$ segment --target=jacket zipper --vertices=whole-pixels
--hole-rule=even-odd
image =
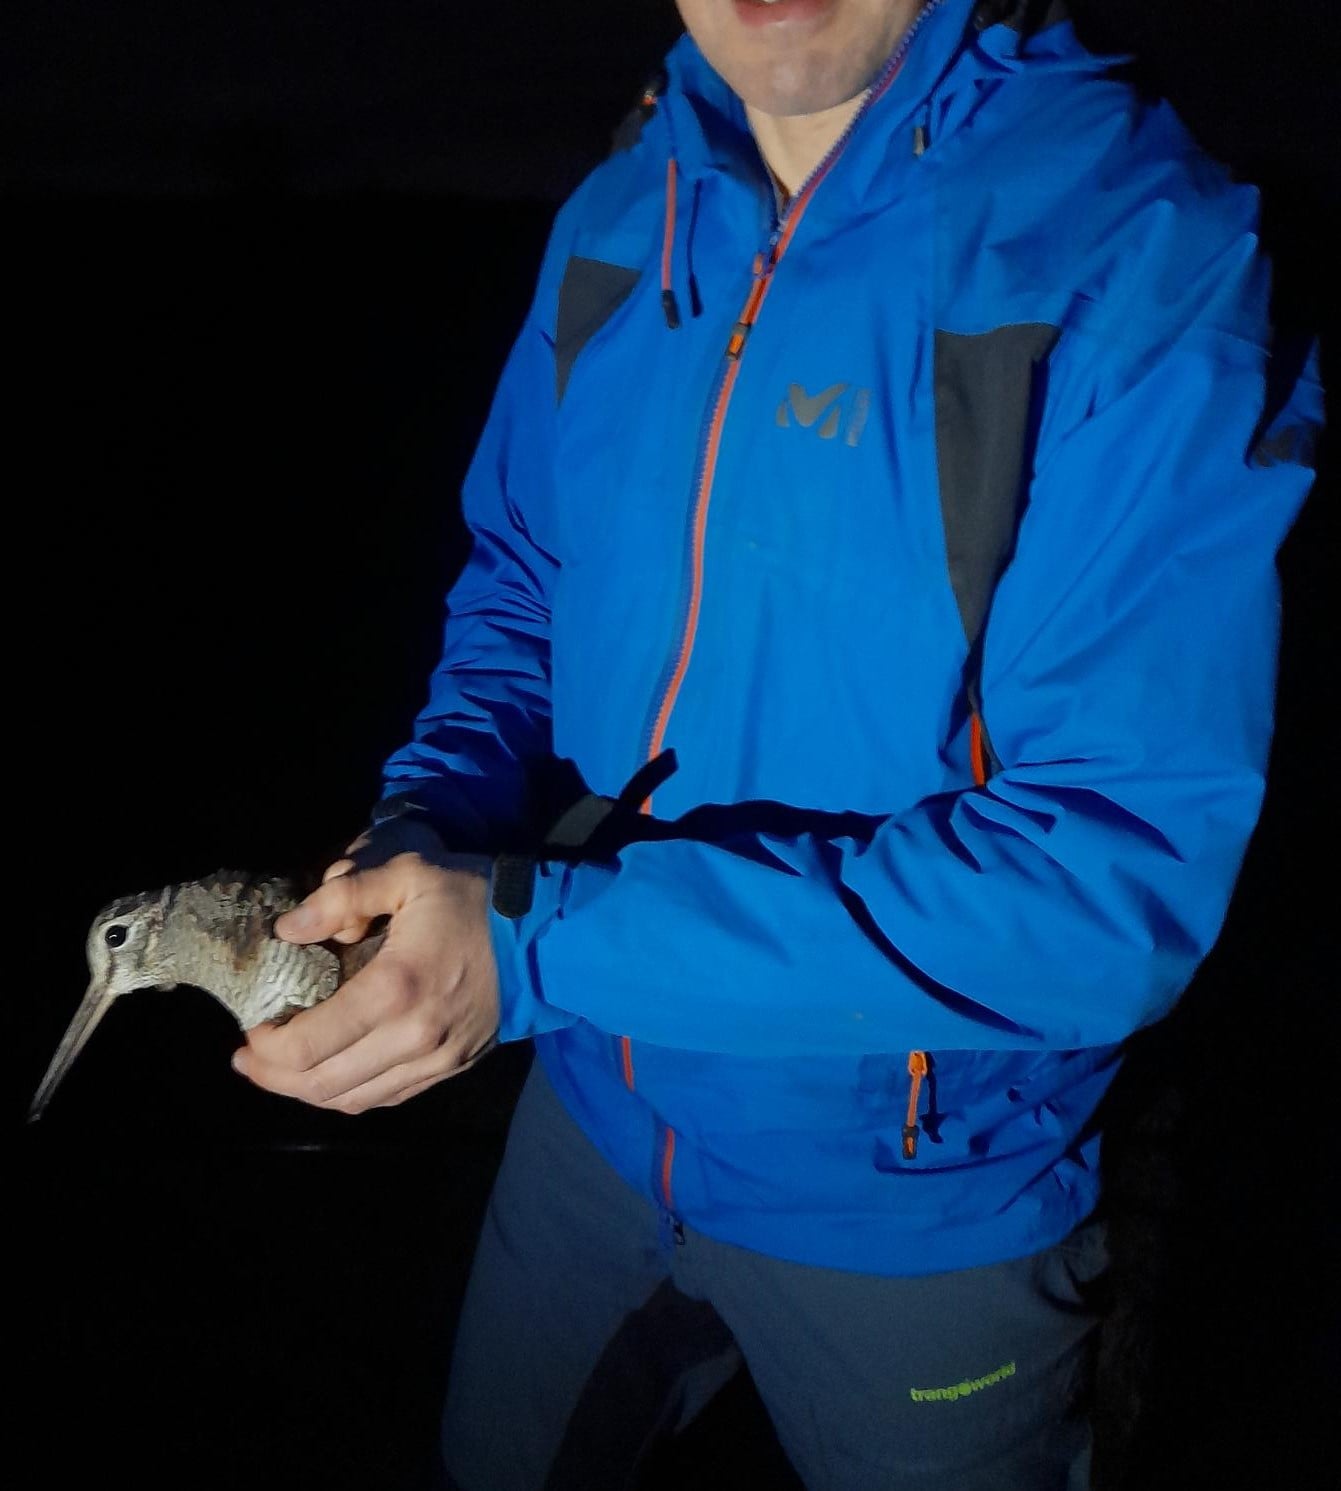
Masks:
[[[927,0],[844,131],[806,179],[775,226],[764,250],[755,257],[751,288],[727,342],[709,406],[710,414],[701,437],[693,487],[695,497],[689,513],[689,541],[686,545],[690,581],[678,628],[679,644],[660,675],[641,743],[642,761],[652,760],[662,749],[666,730],[692,654],[702,598],[703,552],[707,516],[725,419],[743,354],[776,270],[816,190],[843,152],[856,128],[898,75],[909,48],[926,17],[939,6],[942,0]],[[651,812],[651,795],[641,805],[642,812]]]
[[[674,1217],[675,1213],[672,1185],[672,1172],[676,1140],[676,1134],[672,1127],[666,1125],[663,1139],[659,1180],[662,1202],[668,1214]]]
[[[917,1114],[921,1083],[930,1073],[930,1058],[927,1052],[919,1050],[909,1051],[908,1070],[910,1078],[909,1100],[905,1125],[902,1130],[902,1149],[904,1158],[910,1160],[916,1157],[920,1126]],[[969,752],[971,768],[975,784],[979,788],[984,787],[990,775],[990,759],[986,743],[985,730],[979,710],[975,707],[970,710]]]
[[[686,545],[689,573],[688,593],[676,631],[679,641],[659,679],[641,744],[642,760],[651,760],[661,751],[669,721],[693,651],[701,605],[706,522],[725,419],[749,335],[755,325],[778,263],[782,258],[813,191],[823,177],[816,172],[803,197],[799,195],[772,234],[766,249],[755,257],[751,287],[727,341],[709,407],[710,412],[701,437],[693,487],[695,498],[689,513],[689,540]],[[641,811],[651,813],[651,795],[641,805]]]
[[[727,342],[710,402],[711,412],[700,440],[689,519],[690,541],[686,546],[690,575],[687,605],[683,607],[677,630],[680,641],[660,676],[641,744],[643,762],[649,761],[662,751],[667,726],[685,676],[694,645],[701,605],[706,522],[725,419],[745,348],[780,263],[813,196],[846,147],[856,127],[896,78],[910,46],[926,17],[939,6],[942,0],[927,0],[844,131],[801,186],[774,227],[765,249],[754,257],[752,285]],[[673,1216],[671,1180],[676,1132],[666,1124],[659,1183],[667,1213]],[[622,1074],[629,1091],[635,1090],[630,1037],[620,1037]],[[640,812],[651,813],[651,794],[640,804]]]

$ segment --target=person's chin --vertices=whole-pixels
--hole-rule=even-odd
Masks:
[[[833,75],[833,69],[818,61],[799,60],[751,69],[731,85],[748,107],[773,117],[794,117],[820,113],[845,103],[861,92],[864,85]]]

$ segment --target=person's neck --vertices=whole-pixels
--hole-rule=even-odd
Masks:
[[[823,111],[798,116],[777,116],[766,114],[747,105],[746,113],[759,150],[779,192],[780,206],[785,206],[837,142],[860,108],[867,94],[863,92],[855,97]]]

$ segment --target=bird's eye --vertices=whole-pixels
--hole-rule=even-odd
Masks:
[[[107,928],[104,935],[107,945],[113,948],[119,948],[124,944],[127,938],[127,928],[119,923]]]

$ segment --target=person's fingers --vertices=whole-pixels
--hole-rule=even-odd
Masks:
[[[417,1096],[423,1092],[456,1075],[456,1072],[436,1073],[401,1090],[375,1106],[388,1107],[396,1107]]]
[[[296,1071],[287,1065],[272,1063],[244,1046],[234,1059],[234,1067],[250,1081],[270,1091],[315,1105],[353,1114],[380,1106],[393,1106],[444,1079],[469,1069],[496,1045],[496,1035],[473,1029],[471,1021],[464,1021],[461,1029],[439,1034],[435,1025],[426,1029],[405,1023],[395,1033],[383,1027],[309,1070]]]
[[[333,933],[330,940],[344,944],[352,944],[361,940],[366,934],[371,923],[366,922]],[[322,884],[349,873],[356,867],[352,858],[342,858],[329,865],[322,876]]]
[[[452,895],[428,894],[406,901],[392,919],[385,940],[370,962],[325,1001],[296,1015],[282,1025],[264,1024],[249,1031],[247,1045],[262,1066],[244,1073],[263,1085],[321,1103],[370,1081],[393,1066],[436,1050],[451,1033],[468,1039],[470,1008],[461,960],[471,941],[458,930],[459,910]],[[365,877],[361,874],[330,882],[315,897],[348,886]],[[288,1069],[282,1082],[275,1068]]]
[[[306,908],[318,913],[317,928],[299,928],[294,940],[309,940],[334,926],[357,926],[365,916],[391,914],[386,937],[370,962],[328,999],[280,1025],[269,1023],[253,1028],[233,1061],[239,1072],[263,1088],[313,1104],[351,1112],[388,1105],[475,1062],[497,1029],[497,990],[482,907],[483,883],[424,868],[418,859],[406,855],[386,867],[333,878],[310,897]]]
[[[320,1101],[369,1079],[381,1069],[440,1042],[445,1026],[445,1013],[429,995],[425,979],[436,974],[449,986],[452,975],[448,970],[426,972],[423,959],[400,954],[388,932],[388,940],[365,967],[327,999],[281,1024],[265,1023],[247,1032],[247,1046],[266,1067],[283,1067],[293,1074],[311,1073],[376,1033],[379,1039],[363,1049],[357,1067],[345,1062],[320,1074],[313,1100]]]
[[[353,1115],[375,1108],[397,1106],[440,1082],[461,1074],[483,1058],[495,1043],[491,1036],[481,1048],[466,1056],[459,1054],[460,1041],[449,1037],[436,1051],[389,1068],[368,1081],[325,1102],[323,1106]],[[478,1044],[477,1036],[472,1044]]]
[[[330,940],[343,944],[352,944],[361,940],[367,933],[370,922],[363,922],[352,927],[343,929],[332,934]],[[333,862],[324,872],[322,878],[323,884],[331,880],[347,874],[354,870],[356,866],[355,859],[346,857]],[[350,846],[351,851],[360,845],[357,843]]]
[[[254,1084],[274,1093],[327,1109],[355,1113],[390,1102],[407,1086],[421,1088],[447,1075],[443,1059],[437,1056],[419,1057],[411,1062],[396,1062],[377,1071],[370,1080],[346,1087],[346,1078],[339,1075],[339,1058],[309,1072],[295,1072],[289,1068],[265,1063],[243,1048],[234,1062],[235,1069]]]
[[[421,1080],[415,1081],[389,1096],[367,1106],[393,1107],[398,1106],[443,1081],[456,1077],[469,1070],[485,1058],[498,1044],[496,1037],[491,1038],[476,1052],[450,1070],[433,1072]],[[351,1101],[358,1094],[349,1094]],[[349,1111],[366,1111],[361,1108]]]
[[[356,873],[341,873],[328,878],[297,907],[275,920],[275,934],[287,942],[305,943],[334,939],[345,941],[359,940],[372,920],[383,915],[394,915],[411,892],[413,877],[408,861],[400,864],[394,862]]]

